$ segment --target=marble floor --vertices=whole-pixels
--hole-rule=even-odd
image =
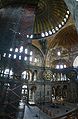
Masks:
[[[52,119],[50,117],[41,111],[40,110],[38,107],[34,106],[25,105],[25,110],[23,119]]]
[[[53,114],[53,116],[51,117],[47,115],[49,114],[47,114],[42,111],[36,106],[32,105],[34,106],[26,104],[21,100],[20,103],[19,107],[20,111],[19,111],[17,119],[52,119],[52,118],[60,116],[71,110],[77,106],[78,105],[73,105],[75,106],[67,104],[61,105],[57,104],[57,105],[52,104],[48,105],[46,102],[45,107],[43,104],[43,108],[46,108],[46,106],[48,110],[52,110]]]

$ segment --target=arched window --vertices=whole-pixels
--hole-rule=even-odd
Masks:
[[[32,80],[32,73],[31,72],[27,70],[27,71],[22,72],[21,78],[24,79],[28,80]]]
[[[22,88],[26,89],[25,88],[27,89],[27,85],[23,85]]]
[[[57,69],[61,69],[66,68],[66,64],[57,64],[55,68]]]
[[[12,69],[6,68],[4,72],[4,77],[8,77],[9,74],[9,78],[13,78],[12,75],[13,77],[13,73]]]
[[[73,63],[73,67],[78,67],[78,56],[77,56],[74,61]]]
[[[27,85],[23,85],[22,88],[22,94],[27,94]]]
[[[34,81],[38,80],[37,79],[37,70],[35,70],[34,73]]]
[[[22,74],[22,79],[27,79],[28,81],[28,72],[26,71],[25,70]]]

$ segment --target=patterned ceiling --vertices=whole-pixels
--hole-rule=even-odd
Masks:
[[[78,44],[78,35],[75,28],[74,23],[73,25],[69,25],[66,24],[68,20],[70,13],[65,3],[64,4],[64,0],[0,0],[0,21],[0,40],[1,50],[4,49],[6,50],[8,48],[6,48],[7,46],[11,47],[12,46],[11,42],[13,41],[13,38],[15,38],[15,34],[17,35],[19,40],[22,39],[20,36],[22,35],[23,37],[24,35],[23,39],[25,38],[25,43],[27,38],[30,39],[34,39],[35,41],[37,43],[32,43],[37,45],[35,45],[35,46],[42,50],[42,49],[48,49],[53,48],[57,46],[59,47],[61,46],[67,49],[72,49],[70,48],[77,44]],[[49,44],[51,44],[46,46],[49,46],[45,48],[45,44],[44,40],[43,40],[40,45],[40,41],[35,39],[45,39],[49,38],[50,40]],[[25,30],[27,27],[28,24],[29,26],[31,22],[32,27],[31,34],[25,34],[27,33]],[[30,13],[31,11],[32,15],[29,22],[25,20],[28,18],[27,17]],[[53,55],[51,54],[49,55],[53,57],[54,54],[56,57],[55,51]],[[64,51],[62,54],[66,54],[68,53]],[[55,63],[60,61],[58,59],[54,64],[57,64]],[[26,14],[27,10],[28,10],[28,14]],[[49,37],[47,36],[52,36],[53,34],[53,37]],[[28,9],[30,8],[32,8],[32,10]],[[19,26],[21,30],[18,29]],[[49,59],[49,62],[51,65],[50,61]],[[33,19],[34,17],[34,20],[30,20]],[[16,33],[20,33],[21,34],[18,34]],[[67,25],[66,27],[65,25],[65,24]],[[33,35],[33,37],[30,36]],[[42,51],[46,52],[44,50]],[[53,54],[53,49],[52,52]],[[64,25],[65,27],[63,27]],[[55,37],[54,35],[55,33]],[[42,43],[42,47],[41,45]],[[22,16],[24,17],[21,17]],[[48,38],[45,38],[46,37]]]
[[[1,32],[0,37],[2,37],[1,40],[1,49],[4,48],[4,45],[8,46],[8,43],[10,47],[13,37],[13,33],[16,33],[16,39],[18,37],[19,41],[21,39],[26,39],[26,37],[29,39],[42,39],[42,38],[54,35],[57,31],[58,32],[54,38],[53,40],[51,36],[50,39],[50,43],[49,48],[57,46],[62,46],[66,48],[72,47],[72,45],[77,43],[78,41],[77,37],[77,33],[74,25],[71,25],[64,28],[64,27],[67,22],[70,15],[70,13],[64,1],[62,0],[21,0],[1,0],[0,3],[0,8],[1,6],[0,12],[1,10],[0,19],[0,23],[1,29],[0,27]],[[28,30],[28,28],[26,33],[26,31],[27,25],[32,25],[32,32],[28,32],[30,29]],[[29,15],[32,10],[32,14],[30,20],[26,21],[27,19],[27,15]],[[12,29],[14,32],[12,33],[12,31],[8,29]],[[27,9],[29,10],[27,14]],[[21,32],[18,35],[17,33]],[[28,8],[32,8],[31,10]],[[11,35],[12,34],[12,37],[10,37]],[[34,19],[32,18],[33,16],[34,18]],[[3,35],[3,36],[1,35],[2,33]],[[20,35],[21,33],[23,35]],[[30,36],[34,35],[33,36],[33,37]],[[23,38],[20,37],[23,36]],[[15,24],[16,26],[13,25]],[[27,32],[29,33],[28,35]],[[7,37],[8,39],[5,38]],[[6,44],[5,42],[6,39]],[[31,20],[32,19],[34,20]],[[18,28],[19,27],[21,28]]]
[[[76,29],[74,25],[70,25],[66,27],[61,30],[55,37],[51,42],[49,47],[51,48],[56,46],[59,47],[61,47],[59,46],[63,47],[67,49],[70,49],[78,44],[78,35]]]
[[[63,0],[40,0],[38,3],[37,7],[36,8],[35,15],[34,30],[34,34],[38,34],[38,35],[42,33],[43,33],[42,36],[43,37],[54,34],[56,32],[65,24],[68,19],[69,15],[69,12],[67,12],[68,10]],[[58,25],[61,24],[61,27]]]
[[[42,37],[46,37],[51,35],[55,33],[64,26],[67,21],[69,17],[69,12],[67,7],[63,0],[21,0],[23,1],[19,0],[0,0],[0,6],[1,8],[5,8],[5,10],[7,6],[12,6],[14,10],[16,6],[23,6],[23,8],[26,4],[28,6],[32,6],[36,9],[34,9],[34,14],[35,18],[34,20],[33,35],[34,35],[33,37],[34,39],[38,39]],[[32,35],[31,33],[30,37]],[[28,33],[27,35],[29,35]]]

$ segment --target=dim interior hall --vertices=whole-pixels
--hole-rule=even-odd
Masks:
[[[78,21],[78,1],[76,0],[38,0],[0,0],[0,108],[0,119],[34,119],[36,118],[41,119],[74,119],[78,118]]]

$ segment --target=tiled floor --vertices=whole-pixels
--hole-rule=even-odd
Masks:
[[[23,119],[52,119],[45,114],[46,113],[41,112],[39,108],[35,106],[27,106],[26,104],[25,108],[24,117]]]

